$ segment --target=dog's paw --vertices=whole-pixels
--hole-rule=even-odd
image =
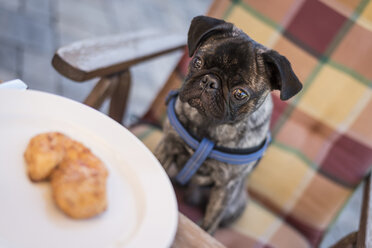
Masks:
[[[213,235],[216,231],[219,225],[218,226],[218,222],[214,221],[215,222],[207,222],[204,220],[200,226],[200,227],[208,233],[213,236]]]

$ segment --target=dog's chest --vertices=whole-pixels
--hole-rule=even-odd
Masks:
[[[199,140],[205,137],[213,141],[217,147],[221,147],[235,149],[245,149],[259,146],[265,139],[269,130],[269,125],[272,108],[272,103],[271,98],[267,98],[258,110],[248,118],[238,123],[219,125],[213,125],[209,123],[205,123],[198,111],[186,103],[182,103],[179,99],[176,103],[176,112],[180,121],[187,131]],[[212,159],[207,158],[194,176],[209,177],[213,178],[213,181],[218,182],[222,184],[236,177],[245,177],[253,168],[255,162],[242,165],[234,165],[222,162]],[[176,159],[176,165],[179,171],[183,167],[186,162],[193,154],[194,150],[190,147],[179,137],[173,141],[184,147],[184,154],[174,154],[180,159]],[[172,133],[177,134],[172,128]]]

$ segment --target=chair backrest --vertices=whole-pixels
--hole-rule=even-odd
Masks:
[[[306,0],[258,1],[252,0],[230,1],[214,1],[208,15],[230,21],[242,29],[255,40],[278,51],[288,58],[304,87],[301,93],[287,102],[281,102],[276,91],[272,94],[275,106],[271,125],[274,138],[273,142],[260,164],[250,176],[248,188],[250,195],[265,205],[295,227],[307,237],[312,244],[317,244],[324,233],[342,208],[355,188],[367,174],[372,164],[372,68],[372,2],[334,0],[326,1]],[[160,122],[164,116],[164,99],[169,89],[180,87],[186,72],[189,59],[186,52],[172,75],[145,117],[149,120]]]

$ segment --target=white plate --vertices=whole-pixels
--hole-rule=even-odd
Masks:
[[[175,235],[178,215],[174,191],[166,174],[156,159],[142,143],[126,129],[100,112],[74,101],[58,96],[31,90],[23,91],[1,89],[0,94],[0,247],[15,248],[53,248],[112,247],[169,247]],[[108,193],[108,209],[100,216],[86,220],[74,220],[67,217],[56,207],[51,197],[50,183],[32,183],[27,176],[23,153],[31,137],[39,133],[50,131],[60,131],[89,147],[108,166],[109,174],[107,187]]]

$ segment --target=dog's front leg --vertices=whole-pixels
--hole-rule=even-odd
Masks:
[[[227,205],[229,201],[230,194],[234,189],[236,185],[234,179],[225,185],[217,186],[212,187],[210,194],[210,196],[206,210],[206,213],[201,226],[205,230],[209,233],[212,234],[215,232],[224,216],[224,212]]]
[[[213,180],[210,176],[206,176],[196,175],[192,177],[190,182],[185,193],[185,200],[188,204],[196,206],[200,206],[204,205],[205,206],[209,197],[210,187],[210,186],[213,182]]]
[[[155,157],[159,160],[160,163],[168,174],[169,174],[169,170],[174,160],[173,156],[168,153],[166,147],[165,143],[165,139],[162,139],[156,148],[154,152]]]

